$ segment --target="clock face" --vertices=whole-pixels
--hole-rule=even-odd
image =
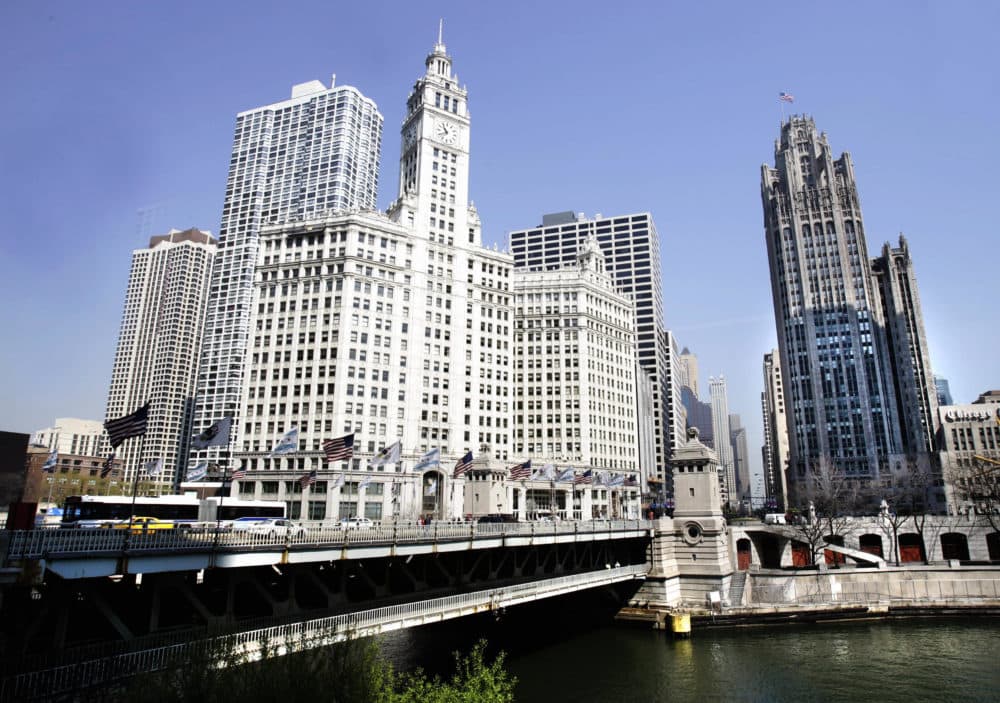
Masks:
[[[436,138],[446,144],[454,144],[457,140],[457,127],[451,123],[442,121],[437,123],[436,130]]]

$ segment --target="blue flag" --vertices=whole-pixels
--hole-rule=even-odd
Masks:
[[[53,473],[55,470],[58,458],[58,450],[53,448],[42,467],[43,472]]]
[[[270,456],[272,457],[297,451],[298,447],[298,428],[296,427],[285,432],[271,451]]]
[[[204,478],[207,474],[208,465],[207,462],[202,462],[187,471],[185,480],[191,482],[199,481]]]
[[[414,472],[423,470],[433,466],[440,466],[440,448],[434,448],[423,455],[413,468]]]

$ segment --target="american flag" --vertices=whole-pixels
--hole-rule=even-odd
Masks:
[[[574,485],[581,484],[592,484],[593,480],[593,470],[589,470],[581,474],[575,476],[573,481]]]
[[[247,472],[245,467],[241,466],[233,471],[231,475],[231,479],[236,480],[240,480],[245,478]]]
[[[779,100],[784,102],[793,103],[794,101],[794,96],[790,94],[782,91],[779,95]]]
[[[112,448],[116,448],[125,440],[132,437],[144,435],[147,430],[150,402],[128,415],[104,422],[104,426],[108,433]]]
[[[317,480],[317,473],[315,469],[309,473],[302,476],[299,480],[300,486],[303,488],[314,485]]]
[[[510,470],[510,476],[511,480],[525,480],[529,478],[531,474],[531,460],[513,466]]]
[[[457,478],[467,472],[471,468],[473,460],[473,455],[471,451],[468,451],[456,464],[454,470],[453,477]]]
[[[327,462],[341,461],[350,460],[353,455],[354,433],[352,433],[339,438],[324,440],[323,447]]]
[[[106,478],[112,471],[114,467],[115,453],[112,453],[107,459],[104,463],[102,469],[100,473],[101,478]]]

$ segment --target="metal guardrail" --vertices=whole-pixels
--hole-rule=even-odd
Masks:
[[[27,700],[98,686],[139,674],[159,671],[181,662],[193,653],[220,652],[238,652],[244,662],[259,658],[262,645],[276,646],[282,652],[299,646],[310,648],[371,634],[389,625],[417,626],[426,622],[453,618],[476,612],[485,612],[526,600],[538,599],[644,576],[648,570],[647,564],[620,567],[416,602],[388,606],[301,622],[256,629],[213,638],[148,649],[13,675],[4,680],[0,689],[0,701]],[[208,667],[219,664],[204,658],[199,664]]]
[[[11,532],[6,561],[87,555],[102,556],[124,552],[163,553],[245,550],[257,548],[277,548],[342,547],[352,545],[379,545],[518,537],[552,536],[576,534],[618,533],[652,529],[653,523],[647,520],[608,520],[604,521],[580,521],[501,523],[433,523],[429,526],[410,523],[377,523],[369,528],[307,527],[301,532],[280,530],[272,534],[210,529],[177,529],[128,534],[128,530],[108,529],[41,529]]]

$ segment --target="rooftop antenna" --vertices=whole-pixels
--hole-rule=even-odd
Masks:
[[[439,28],[438,43],[439,45],[443,44],[443,18],[439,18]]]

